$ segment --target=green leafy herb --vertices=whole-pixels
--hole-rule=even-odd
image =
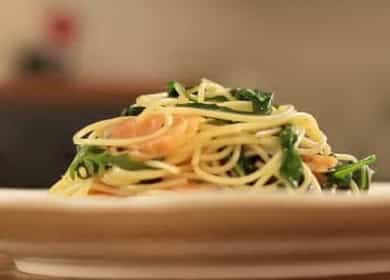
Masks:
[[[192,101],[196,101],[196,99],[191,96],[188,91],[186,90],[190,88],[187,88],[183,85],[180,83],[176,81],[171,81],[167,83],[168,97],[172,98],[176,98],[180,96],[179,92],[183,92],[183,93],[188,99]]]
[[[131,105],[126,108],[122,110],[121,115],[122,116],[136,116],[140,114],[144,111],[145,107],[141,106],[140,106]]]
[[[175,106],[180,107],[187,107],[199,109],[203,109],[216,111],[229,112],[242,113],[238,111],[236,111],[227,107],[216,105],[218,104],[212,104],[196,102],[193,102],[191,103],[178,104]]]
[[[237,163],[233,168],[233,170],[234,174],[240,177],[241,176],[245,176],[245,173],[241,165]]]
[[[130,159],[128,155],[123,154],[119,155],[111,155],[107,153],[105,159],[107,163],[107,165],[113,165],[125,170],[135,170],[152,169],[152,168],[141,162]]]
[[[237,99],[240,100],[245,100],[250,101],[252,102],[253,112],[257,114],[264,114],[266,115],[271,113],[272,109],[273,93],[261,91],[257,89],[240,89],[238,88],[236,89],[231,90],[232,95]]]
[[[206,101],[211,102],[217,102],[215,103],[221,102],[225,102],[229,100],[224,96],[220,95],[219,96],[211,97],[205,99]]]
[[[361,168],[360,171],[355,171],[353,175],[353,179],[362,191],[363,190],[368,190],[370,186],[371,181],[371,177],[372,173],[369,167],[366,165]]]
[[[352,179],[354,179],[360,189],[366,190],[369,188],[371,177],[370,170],[368,166],[376,161],[376,155],[371,155],[355,163],[348,163],[337,166],[334,171],[329,174],[330,179],[332,183],[343,186],[349,185]]]
[[[168,97],[175,98],[176,98],[180,95],[179,94],[176,89],[175,86],[176,81],[169,81],[167,84]]]
[[[192,102],[190,103],[178,104],[175,106],[180,107],[188,107],[192,108],[209,110],[216,111],[232,113],[245,114],[249,115],[253,115],[253,113],[251,112],[240,111],[236,110],[223,106],[222,106],[215,104],[204,103],[196,102]]]
[[[283,154],[281,167],[280,170],[281,173],[293,187],[297,187],[302,179],[303,175],[303,167],[302,160],[296,149],[294,145],[297,141],[298,137],[291,125],[286,125],[282,130],[280,134],[280,140]]]
[[[132,159],[128,156],[123,154],[119,155],[110,155],[107,150],[98,147],[92,146],[85,146],[81,147],[78,147],[78,152],[75,158],[71,164],[68,170],[70,176],[73,180],[77,177],[81,179],[86,179],[95,175],[99,175],[110,167],[115,166],[125,170],[133,170],[154,169],[141,162],[136,161]]]
[[[260,159],[258,156],[245,156],[241,151],[240,157],[238,161],[233,170],[234,170],[237,175],[242,176],[255,172],[257,169],[256,163],[261,160]]]
[[[182,84],[176,81],[169,81],[167,84],[168,97],[175,98],[179,97],[179,92],[183,92],[189,99],[189,94],[188,96],[186,91],[190,88],[187,88]]]

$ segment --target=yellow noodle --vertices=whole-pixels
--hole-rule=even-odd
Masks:
[[[230,170],[232,170],[237,163],[239,159],[241,152],[241,147],[237,145],[234,149],[234,150],[231,157],[230,158],[225,164],[219,164],[216,166],[209,166],[206,164],[201,164],[202,169],[206,170],[208,172],[215,174],[219,174],[224,173]]]
[[[221,151],[213,153],[205,153],[201,155],[201,160],[204,161],[217,161],[225,158],[232,153],[233,149],[233,146],[226,146],[226,147],[221,150]],[[216,149],[214,148],[214,150],[218,150]]]
[[[152,179],[161,178],[170,174],[170,172],[166,170],[150,170],[128,171],[115,167],[108,171],[102,176],[101,181],[109,185],[118,186],[122,186],[132,184],[138,182],[142,180],[148,180]]]

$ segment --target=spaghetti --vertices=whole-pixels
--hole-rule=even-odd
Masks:
[[[373,171],[368,166],[376,160],[374,154],[360,161],[349,155],[332,153],[325,134],[321,131],[314,117],[309,114],[296,111],[292,105],[274,106],[272,93],[251,89],[239,88],[231,89],[203,78],[198,86],[187,88],[177,82],[169,82],[167,92],[139,96],[135,104],[125,109],[120,117],[101,121],[88,125],[74,135],[73,142],[78,146],[78,153],[64,176],[51,188],[50,193],[66,196],[81,196],[102,194],[116,196],[127,196],[153,194],[163,191],[176,191],[206,189],[221,190],[229,189],[263,191],[283,190],[305,192],[328,190],[342,190],[356,192],[368,190]]]

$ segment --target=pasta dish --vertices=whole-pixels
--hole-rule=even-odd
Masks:
[[[83,128],[74,135],[73,141],[77,148],[77,154],[65,174],[51,189],[51,193],[66,196],[106,195],[117,196],[127,196],[157,194],[163,192],[198,190],[233,190],[263,192],[283,191],[290,192],[298,192],[345,191],[354,193],[368,190],[373,172],[369,166],[377,159],[372,155],[360,160],[349,154],[334,153],[327,142],[327,137],[320,129],[315,118],[310,114],[298,111],[291,105],[281,105],[274,103],[273,93],[255,89],[243,88],[228,88],[206,79],[202,79],[199,85],[190,87],[174,81],[168,83],[166,92],[142,95],[136,99],[136,103],[124,109],[121,115],[115,118],[99,121]]]

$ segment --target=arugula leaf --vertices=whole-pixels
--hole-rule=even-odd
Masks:
[[[176,81],[169,81],[167,84],[168,97],[175,98],[179,97],[179,93],[176,91],[175,86]]]
[[[185,94],[187,89],[192,88],[190,87],[186,87],[182,84],[176,81],[170,81],[167,83],[167,87],[168,97],[175,98],[179,97],[179,92],[183,91]],[[188,95],[187,97],[189,97]]]
[[[204,103],[196,102],[192,102],[190,103],[177,104],[176,106],[179,107],[187,107],[192,108],[209,110],[216,111],[232,113],[245,114],[249,115],[253,115],[255,113],[250,112],[242,111],[235,110],[228,107],[222,106],[215,104]]]
[[[122,110],[121,115],[122,116],[136,116],[140,114],[144,111],[145,107],[141,106],[131,105],[126,108]]]
[[[176,98],[180,96],[179,92],[183,92],[186,97],[191,101],[195,101],[196,103],[196,99],[191,96],[187,90],[191,88],[192,87],[186,87],[182,84],[176,81],[169,81],[167,85],[168,93],[168,97],[172,98]]]
[[[286,125],[280,133],[280,140],[282,148],[283,155],[280,170],[281,173],[293,187],[298,187],[299,183],[302,179],[303,175],[303,167],[302,160],[295,147],[294,146],[298,138],[297,134],[296,134],[291,125]]]
[[[190,103],[178,104],[175,106],[180,107],[187,107],[199,109],[203,109],[216,111],[229,112],[241,113],[240,111],[236,111],[227,107],[221,106],[214,104],[203,103],[197,102],[192,102]]]
[[[211,97],[205,99],[206,101],[211,102],[217,102],[215,103],[221,102],[225,102],[229,100],[224,96],[220,95],[219,96]]]
[[[298,138],[298,137],[293,128],[291,125],[285,125],[280,133],[280,139],[281,145],[283,148],[287,148],[289,149],[294,148],[294,144],[295,144]]]
[[[107,154],[106,157],[107,164],[113,165],[125,170],[137,170],[150,169],[152,168],[148,166],[141,162],[135,161],[129,158],[129,156],[124,154],[120,155],[115,155],[115,156]]]
[[[76,156],[69,167],[68,171],[71,179],[75,179],[77,177],[81,179],[86,179],[95,175],[99,175],[112,166],[116,166],[122,169],[127,170],[133,170],[154,169],[148,166],[141,162],[136,161],[132,159],[128,156],[123,154],[119,155],[110,155],[107,150],[98,147],[92,146],[84,146],[82,147],[78,147],[78,152]]]
[[[338,179],[342,179],[363,167],[363,166],[371,164],[375,162],[376,161],[376,157],[375,155],[371,155],[355,163],[344,164],[337,167],[336,168],[332,175],[332,177]]]
[[[241,176],[245,176],[245,173],[241,165],[240,164],[236,164],[233,168],[234,169],[232,169],[235,174],[240,177]]]
[[[241,151],[240,157],[235,167],[234,166],[234,171],[235,171],[237,175],[242,176],[255,172],[258,168],[257,169],[256,163],[261,159],[257,156],[245,156]]]
[[[252,102],[253,112],[259,114],[270,114],[272,111],[272,109],[273,93],[261,91],[257,89],[242,89],[238,88],[236,89],[231,90],[232,95],[239,100],[245,100],[250,101]]]
[[[355,171],[352,177],[361,190],[368,190],[370,186],[371,180],[371,172],[370,168],[366,165],[361,168],[360,171]]]
[[[101,166],[101,162],[93,159],[93,157],[99,157],[97,156],[105,151],[100,148],[92,146],[87,146],[83,147],[77,146],[77,153],[74,159],[70,165],[68,169],[69,174],[72,179],[75,179],[76,176],[81,179],[85,179],[89,177],[101,170],[105,166]]]
[[[296,149],[285,149],[284,147],[283,152],[283,161],[281,167],[281,173],[288,181],[293,187],[298,187],[300,180],[301,182],[302,176],[302,161]]]
[[[329,174],[330,180],[334,183],[341,186],[349,185],[352,179],[355,179],[360,189],[367,190],[369,187],[371,178],[370,173],[368,166],[376,161],[376,155],[371,155],[355,163],[348,163],[337,166],[334,171]]]

